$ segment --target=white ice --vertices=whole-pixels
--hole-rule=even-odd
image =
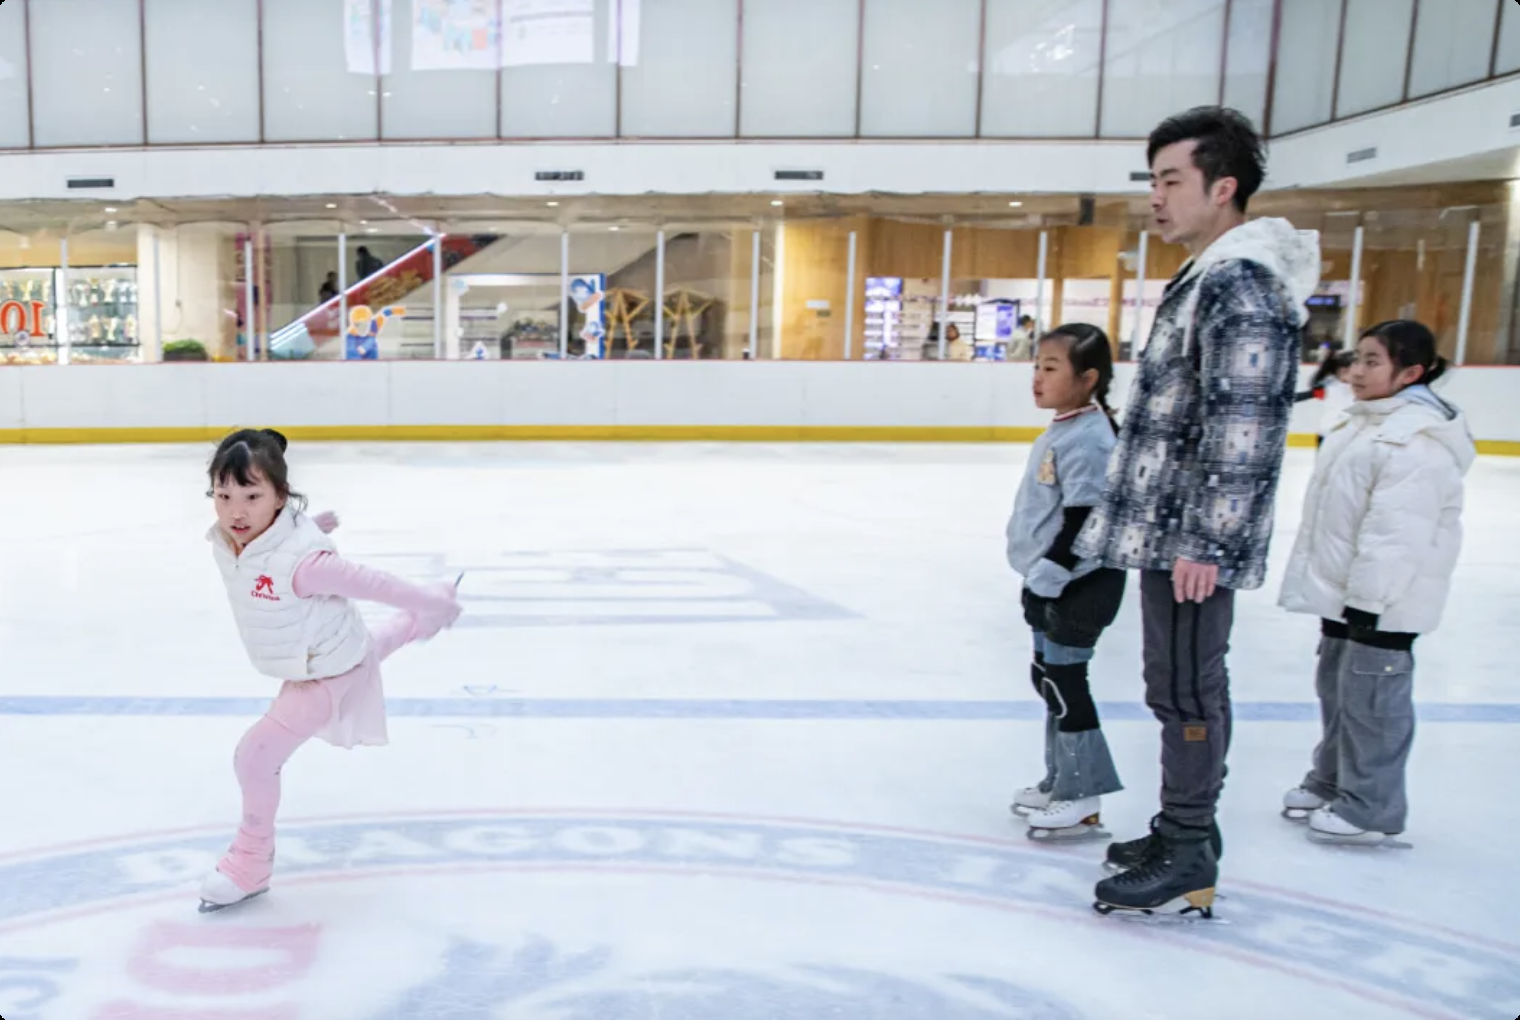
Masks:
[[[274,689],[247,666],[209,555],[204,447],[0,449],[0,1014],[8,1020],[708,1020],[893,1020],[1508,1017],[1519,1011],[1520,694],[1516,692],[1520,460],[1481,459],[1470,478],[1465,552],[1443,629],[1418,647],[1419,734],[1410,772],[1412,850],[1366,852],[1315,846],[1277,813],[1282,792],[1300,780],[1316,735],[1312,674],[1316,624],[1273,606],[1313,453],[1290,450],[1268,588],[1240,598],[1231,660],[1238,721],[1221,816],[1227,844],[1215,921],[1177,925],[1096,917],[1090,906],[1103,848],[1032,846],[1006,808],[1012,791],[1038,777],[1040,732],[1014,578],[1003,561],[1002,530],[1027,450],[1021,446],[297,445],[292,478],[318,508],[339,510],[344,553],[419,578],[465,577],[466,625],[388,663],[392,745],[348,752],[312,744],[287,766],[277,875],[272,894],[233,913],[198,916],[194,888],[228,841],[239,812],[231,750]],[[1156,807],[1158,731],[1140,703],[1138,622],[1133,598],[1101,646],[1094,677],[1126,791],[1105,801],[1105,823],[1120,839],[1139,835]]]

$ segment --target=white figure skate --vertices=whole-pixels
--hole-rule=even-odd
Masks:
[[[200,892],[201,901],[199,912],[204,914],[220,911],[263,895],[268,892],[268,886],[251,893],[246,893],[229,878],[218,870],[213,870],[203,881]]]
[[[1010,808],[1013,814],[1023,817],[1035,812],[1043,810],[1051,804],[1051,794],[1037,785],[1024,788],[1018,791]]]
[[[1283,799],[1283,817],[1296,822],[1307,821],[1312,814],[1326,806],[1327,802],[1304,787],[1300,786],[1286,792]]]
[[[1309,815],[1308,838],[1314,842],[1327,845],[1348,846],[1369,848],[1410,849],[1410,844],[1397,840],[1393,834],[1360,829],[1334,812],[1330,807],[1325,806]]]
[[[1101,797],[1092,797],[1073,801],[1051,801],[1045,809],[1029,815],[1027,837],[1038,842],[1081,842],[1110,839],[1111,835],[1101,826],[1100,815]]]

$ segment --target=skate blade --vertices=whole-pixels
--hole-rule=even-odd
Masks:
[[[1284,808],[1281,813],[1283,818],[1293,822],[1307,822],[1309,818],[1314,812],[1310,809]]]
[[[1368,838],[1364,836],[1342,836],[1323,832],[1310,828],[1307,834],[1310,841],[1320,845],[1365,850],[1412,850],[1413,845],[1390,835],[1374,834],[1375,838]]]
[[[1012,814],[1018,817],[1023,818],[1028,816],[1034,812],[1042,809],[1022,806],[1022,805],[1015,804],[1010,806],[1010,810]]]
[[[1102,916],[1119,916],[1127,919],[1139,918],[1174,921],[1214,920],[1213,906],[1217,896],[1214,888],[1195,891],[1156,907],[1135,907],[1112,904],[1099,900],[1094,903],[1094,910]]]
[[[217,904],[202,900],[197,911],[202,914],[210,914],[246,904],[250,901],[264,895],[268,892],[267,888],[250,894],[242,899],[230,904]]]
[[[1081,843],[1112,840],[1112,835],[1105,829],[1099,825],[1083,826],[1055,829],[1030,827],[1026,832],[1027,839],[1039,843]]]

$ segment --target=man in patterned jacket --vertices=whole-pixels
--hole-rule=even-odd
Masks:
[[[1121,873],[1097,885],[1099,911],[1177,907],[1209,913],[1222,845],[1215,820],[1232,726],[1227,663],[1235,591],[1259,588],[1264,581],[1275,499],[1293,401],[1306,300],[1319,284],[1320,258],[1317,234],[1300,232],[1281,219],[1246,220],[1247,204],[1264,179],[1263,144],[1248,119],[1231,109],[1204,106],[1167,119],[1151,134],[1148,147],[1154,225],[1166,242],[1184,245],[1192,256],[1169,284],[1139,365],[1107,476],[1106,493],[1079,537],[1077,552],[1118,568],[1140,570],[1146,700],[1162,725],[1162,809],[1145,838],[1109,847],[1109,866]]]

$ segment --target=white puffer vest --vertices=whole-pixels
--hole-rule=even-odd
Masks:
[[[332,596],[298,598],[293,591],[293,579],[298,566],[314,552],[335,551],[334,544],[309,517],[287,506],[268,529],[238,555],[218,525],[207,536],[226,585],[235,620],[253,665],[263,674],[286,680],[311,680],[341,675],[359,665],[369,650],[369,635],[356,607],[348,599]]]
[[[1306,497],[1300,526],[1284,579],[1279,604],[1287,610],[1339,621],[1347,607],[1378,615],[1380,631],[1426,634],[1438,628],[1462,541],[1463,478],[1476,456],[1465,419],[1423,387],[1413,387],[1387,399],[1355,403],[1330,433],[1319,454]]]

